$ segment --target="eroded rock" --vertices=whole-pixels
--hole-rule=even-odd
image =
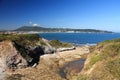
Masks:
[[[7,68],[15,69],[16,68],[22,68],[27,67],[28,63],[27,65],[27,62],[16,49],[13,45],[14,44],[10,41],[2,41],[4,42],[0,42],[0,63],[1,67],[6,69]]]

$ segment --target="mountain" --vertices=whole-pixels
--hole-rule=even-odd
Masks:
[[[34,26],[25,26],[21,27],[15,30],[16,31],[36,31],[45,30],[45,28],[36,26],[32,27]]]
[[[13,31],[33,31],[46,32],[86,32],[99,33],[113,33],[110,31],[99,30],[93,29],[77,29],[63,28],[45,28],[37,26],[23,26]]]

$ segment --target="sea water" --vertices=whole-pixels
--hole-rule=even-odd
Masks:
[[[79,45],[91,45],[95,44],[94,45],[100,42],[107,40],[115,39],[120,38],[120,33],[41,33],[40,36],[49,40],[59,40],[63,42],[67,42]],[[65,77],[69,74],[68,72],[72,72],[72,70],[77,70],[78,73],[81,71],[84,66],[85,60],[86,59],[80,59],[66,63],[63,67],[59,68],[58,73],[62,78],[67,78]],[[66,70],[67,72],[65,72]]]
[[[106,40],[110,40],[120,38],[120,33],[40,33],[40,36],[46,39],[51,40],[59,40],[63,42],[74,43],[72,44],[81,45],[94,45],[98,43]]]

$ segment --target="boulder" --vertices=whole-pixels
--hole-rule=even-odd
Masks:
[[[59,48],[58,47],[57,52],[69,51],[70,50],[75,50],[75,49],[74,45],[73,47],[67,47]]]
[[[54,47],[48,46],[44,46],[42,47],[45,54],[50,54],[56,52],[56,49]]]

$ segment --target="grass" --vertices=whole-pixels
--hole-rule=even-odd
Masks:
[[[100,44],[97,46],[95,47],[97,48],[93,48],[96,50],[92,51],[91,55],[92,54],[90,61],[89,65],[90,63],[90,65],[94,65],[95,63],[99,61],[106,60],[109,58],[113,58],[117,56],[120,56],[120,42],[117,41],[116,43],[113,39],[111,42],[110,40],[108,44],[108,42],[106,43],[104,42]],[[96,49],[97,49],[101,46],[102,46],[102,50],[98,53],[97,54]],[[114,41],[114,42],[113,43],[113,41]]]
[[[8,40],[13,42],[15,47],[27,61],[28,61],[32,58],[28,56],[26,49],[28,49],[28,47],[32,47],[40,45],[38,46],[47,46],[46,42],[42,40],[42,38],[37,34],[0,34],[0,42],[3,41]],[[48,42],[50,43],[49,44],[53,47],[57,48],[62,47],[71,47],[72,45],[67,43],[63,43],[58,40],[52,40]]]
[[[72,45],[68,43],[63,43],[58,40],[52,40],[48,43],[50,43],[50,45],[56,48],[63,47],[72,47]]]
[[[13,44],[18,51],[19,52],[20,52],[23,57],[28,61],[32,58],[27,54],[26,48],[30,46],[35,46],[37,41],[39,41],[40,38],[39,35],[35,34],[0,34],[0,41],[3,41],[8,40],[13,42]]]
[[[38,40],[40,41],[40,44],[46,46],[47,45],[42,39]]]
[[[111,60],[106,63],[106,68],[109,72],[110,73],[115,77],[120,80],[120,58],[116,58],[116,59]]]
[[[88,77],[85,75],[79,75],[79,77],[77,77],[77,80],[88,80]],[[76,78],[74,79],[76,80]]]
[[[39,40],[40,36],[39,38],[39,35],[35,34],[0,34],[0,41],[8,40],[13,41],[18,41],[23,42],[21,41],[27,40],[32,41]]]
[[[117,43],[115,42],[120,42],[120,38],[111,40],[106,40],[102,43],[112,43],[110,42],[114,43],[113,42]]]
[[[90,77],[87,80],[111,80],[115,79],[116,80],[120,80],[120,39],[117,39],[113,40],[108,40],[98,44],[98,45],[94,47],[96,48],[91,48],[91,52],[88,57],[89,57],[89,61],[88,62],[85,66],[84,71],[88,71],[92,68],[93,68],[92,71],[87,77]],[[81,75],[78,77],[82,77]],[[77,79],[80,80],[82,79]],[[94,68],[93,66],[94,64]]]
[[[99,55],[96,55],[92,57],[90,63],[90,65],[93,65],[97,62],[101,60],[99,59],[101,59]]]

